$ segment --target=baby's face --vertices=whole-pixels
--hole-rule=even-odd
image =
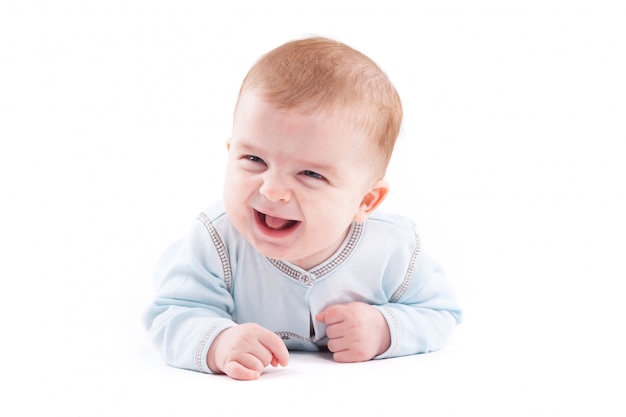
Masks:
[[[364,221],[367,215],[367,205],[372,199],[371,190],[376,181],[373,171],[375,147],[368,138],[339,115],[304,114],[295,110],[278,109],[266,103],[258,93],[245,92],[240,99],[233,127],[233,135],[229,142],[229,154],[224,193],[224,201],[227,213],[235,228],[260,252],[267,257],[288,261],[305,269],[318,265],[331,256],[341,245],[353,220]]]

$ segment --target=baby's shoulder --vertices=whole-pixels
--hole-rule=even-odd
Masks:
[[[399,214],[377,211],[370,216],[366,221],[363,228],[363,237],[365,241],[372,242],[382,251],[387,251],[391,252],[405,250],[411,252],[419,245],[419,239],[415,224],[412,219]]]
[[[217,201],[203,210],[203,211],[199,213],[197,217],[200,219],[204,218],[211,222],[216,222],[226,217],[225,209],[222,201]]]
[[[386,212],[376,211],[366,220],[365,225],[366,228],[375,230],[383,233],[395,235],[400,235],[411,238],[415,236],[416,232],[416,226],[412,219],[399,214]]]
[[[207,239],[210,238],[215,241],[219,240],[226,241],[234,237],[236,234],[227,216],[222,202],[218,201],[209,206],[196,215],[192,233],[203,239]]]

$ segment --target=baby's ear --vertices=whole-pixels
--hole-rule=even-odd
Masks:
[[[231,150],[230,149],[232,138],[228,138],[226,142],[226,144],[227,150]]]
[[[372,187],[364,196],[358,211],[353,219],[357,222],[364,222],[375,209],[379,207],[389,192],[390,186],[388,182],[381,179],[376,182]]]

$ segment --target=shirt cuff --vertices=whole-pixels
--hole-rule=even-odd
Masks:
[[[234,322],[229,320],[224,320],[214,324],[202,337],[196,350],[195,363],[197,369],[202,372],[209,373],[213,373],[213,371],[208,367],[207,360],[208,351],[210,347],[217,335],[228,328],[238,325]]]

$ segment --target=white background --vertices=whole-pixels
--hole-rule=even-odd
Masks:
[[[367,410],[357,388],[341,392],[365,375],[380,412],[427,415],[625,415],[624,294],[626,235],[625,157],[626,125],[626,13],[618,1],[314,1],[230,1],[225,5],[200,1],[62,1],[4,1],[0,6],[0,254],[2,289],[0,303],[0,379],[4,385],[1,415],[30,415],[51,410],[70,415],[166,415],[216,412],[225,416],[235,401],[254,409],[295,414],[332,412],[328,398],[340,401],[345,410]],[[250,65],[263,53],[284,42],[311,33],[337,38],[369,55],[388,73],[404,100],[405,122],[388,175],[393,191],[383,207],[415,218],[426,250],[442,262],[465,310],[465,320],[444,352],[413,358],[347,366],[296,354],[292,366],[251,383],[232,383],[222,378],[166,368],[148,343],[141,324],[141,314],[153,295],[152,272],[159,253],[184,233],[195,214],[220,197],[232,111],[239,85]],[[303,381],[310,381],[303,399],[293,395]]]

